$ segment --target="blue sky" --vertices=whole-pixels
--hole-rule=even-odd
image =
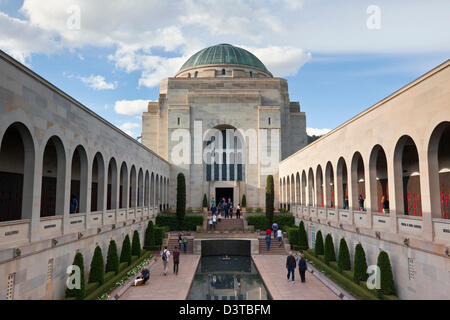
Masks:
[[[450,1],[382,0],[376,1],[354,0],[269,0],[263,1],[249,0],[209,1],[205,0],[151,1],[135,1],[115,0],[113,6],[110,1],[66,0],[0,0],[0,48],[67,93],[109,121],[135,137],[140,136],[141,116],[147,101],[158,99],[159,81],[174,74],[188,57],[202,48],[219,43],[229,43],[246,48],[260,58],[274,75],[288,79],[291,100],[300,102],[302,110],[307,114],[307,125],[311,132],[323,132],[336,127],[449,58],[450,54],[450,18]]]

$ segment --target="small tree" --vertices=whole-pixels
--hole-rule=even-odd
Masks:
[[[101,284],[104,282],[104,262],[101,248],[98,245],[95,249],[92,261],[91,262],[90,271],[89,276],[88,283],[93,283],[97,282]]]
[[[321,231],[319,230],[316,235],[315,248],[315,256],[324,255],[324,248],[323,237]]]
[[[242,197],[241,206],[244,208],[246,208],[246,197],[245,193]]]
[[[204,194],[203,201],[203,208],[207,208],[208,207],[208,203],[206,194]]]
[[[155,246],[155,239],[153,223],[150,219],[148,226],[145,233],[144,248],[144,249],[149,250],[149,248]]]
[[[132,251],[131,249],[132,256],[136,256],[140,257],[141,255],[141,250],[140,239],[139,234],[137,230],[135,230],[133,235],[132,242]]]
[[[176,214],[178,218],[179,222],[181,222],[184,218],[186,211],[186,188],[185,177],[183,173],[179,173],[177,177],[177,201]]]
[[[367,273],[367,265],[365,252],[361,244],[359,243],[358,243],[355,248],[354,263],[354,281],[359,284],[362,281],[366,281],[368,277]]]
[[[72,266],[73,265],[78,267],[80,271],[80,285],[78,289],[76,287],[72,289],[66,288],[65,297],[68,298],[72,298],[70,297],[76,298],[80,300],[84,298],[85,296],[85,286],[84,265],[84,261],[82,253],[78,252],[75,255]],[[70,276],[72,276],[75,274],[76,270],[74,269],[72,272]],[[75,285],[76,284],[76,280],[75,283],[70,283]]]
[[[126,262],[130,265],[132,261],[131,245],[129,235],[127,234],[123,242],[121,251],[120,260],[121,263]]]
[[[395,295],[396,293],[395,287],[392,270],[389,257],[387,253],[388,252],[383,251],[382,250],[378,256],[377,264],[380,269],[381,275],[381,287],[380,292],[385,295]]]
[[[109,246],[107,256],[107,261],[105,271],[106,273],[110,272],[114,272],[117,274],[119,271],[119,260],[118,255],[116,242],[113,240],[111,240]]]
[[[304,223],[305,222],[301,221],[299,227],[299,246],[301,250],[306,250],[309,248],[308,244],[306,231],[305,228]]]
[[[266,190],[265,189],[266,197],[266,216],[268,221],[271,226],[273,222],[274,208],[274,180],[272,175],[268,175],[267,177]]]
[[[336,261],[336,259],[333,241],[331,234],[326,235],[324,253],[325,263],[329,264],[328,263],[331,261]]]
[[[338,269],[339,271],[346,270],[350,270],[351,268],[351,264],[349,250],[346,242],[344,238],[342,238],[340,242],[338,257]]]

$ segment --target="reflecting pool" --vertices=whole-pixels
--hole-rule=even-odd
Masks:
[[[201,258],[188,295],[188,300],[271,300],[270,295],[266,289],[262,280],[251,257],[245,256],[207,256]]]

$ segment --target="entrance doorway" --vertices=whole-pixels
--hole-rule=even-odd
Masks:
[[[234,189],[232,188],[216,188],[216,203],[219,203],[223,197],[224,198],[228,201],[229,197],[234,204],[233,193],[234,195]]]

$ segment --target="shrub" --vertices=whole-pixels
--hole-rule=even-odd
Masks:
[[[113,272],[117,274],[119,271],[119,260],[118,255],[116,242],[113,240],[111,240],[109,246],[107,256],[107,261],[105,271],[107,273],[112,271]]]
[[[244,208],[246,208],[246,197],[245,193],[242,197],[241,206]]]
[[[328,234],[326,237],[325,242],[324,255],[325,263],[327,263],[327,264],[331,261],[336,261],[334,246],[331,234]]]
[[[93,283],[97,282],[101,284],[104,282],[104,262],[102,253],[101,249],[98,245],[95,249],[92,261],[91,262],[90,271],[89,276],[88,283]]]
[[[175,215],[166,214],[156,216],[156,222],[157,226],[168,226],[170,231],[196,231],[197,226],[202,226],[204,217],[201,215],[193,215],[185,216],[181,222]]]
[[[381,288],[380,290],[382,294],[387,295],[395,295],[396,293],[393,276],[392,270],[388,254],[384,251],[381,251],[378,256],[377,264],[380,269],[381,275]]]
[[[154,229],[155,235],[155,246],[161,246],[163,242],[165,232],[166,232],[170,231],[167,226],[160,227],[156,226]]]
[[[323,255],[324,255],[324,246],[322,234],[320,230],[319,230],[316,235],[316,238],[314,251],[316,256]]]
[[[340,242],[338,257],[338,271],[342,272],[344,270],[350,270],[351,268],[350,256],[348,247],[346,242],[344,238],[342,238]]]
[[[120,262],[127,262],[128,265],[132,264],[131,263],[132,256],[131,249],[131,245],[129,235],[127,234],[123,241],[120,258]]]
[[[146,249],[155,245],[155,237],[153,223],[150,219],[145,234],[144,245],[144,249]]]
[[[180,221],[182,221],[186,213],[186,188],[185,177],[183,173],[179,173],[177,177],[177,198],[176,215]]]
[[[206,194],[204,194],[203,199],[203,208],[207,208],[208,207],[208,203]]]
[[[132,242],[132,248],[131,252],[132,256],[135,256],[140,257],[141,255],[141,249],[139,233],[137,230],[135,230],[133,235]]]
[[[354,263],[354,276],[353,280],[358,284],[362,281],[366,281],[368,277],[367,272],[366,274],[367,269],[367,265],[365,252],[361,244],[359,243],[358,243],[355,248]]]
[[[270,224],[274,223],[273,222],[274,210],[274,180],[272,175],[268,175],[267,178],[265,193],[266,197],[265,202],[266,200],[266,216],[269,223]]]
[[[83,299],[85,296],[85,285],[84,266],[84,262],[83,255],[79,252],[77,252],[74,258],[73,263],[72,265],[77,266],[79,267],[80,271],[80,288],[78,289],[75,288],[73,289],[66,288],[65,296],[66,298],[70,298]],[[71,274],[71,276],[75,273],[74,269]]]
[[[263,211],[262,208],[257,208],[256,211],[257,213],[261,213]]]
[[[254,211],[252,207],[250,207],[245,210],[249,213],[252,213]]]
[[[272,224],[268,221],[266,216],[264,215],[249,215],[251,216],[247,216],[247,219],[248,225],[253,225],[255,229],[260,230],[264,230],[268,228],[271,228]],[[280,229],[284,231],[285,230],[290,227],[295,227],[295,220],[294,216],[288,215],[275,215],[273,221],[273,222],[277,222],[278,225]]]
[[[309,249],[307,238],[306,230],[305,229],[304,223],[305,222],[301,221],[299,227],[299,246],[302,250],[306,250]]]
[[[292,247],[298,246],[299,242],[299,228],[288,227],[287,229],[287,233],[289,242]]]

